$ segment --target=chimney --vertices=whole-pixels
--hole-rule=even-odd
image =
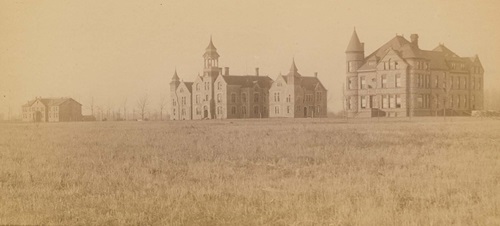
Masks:
[[[224,67],[225,71],[224,75],[228,76],[229,74],[229,67],[225,67],[225,69]]]
[[[255,75],[258,76],[259,76],[259,69],[257,66],[255,69]]]
[[[222,68],[219,68],[219,74],[223,75],[222,74]]]
[[[411,43],[413,46],[418,48],[418,38],[419,38],[418,34],[411,34],[410,39],[411,39]]]
[[[317,77],[318,73],[317,71],[316,73],[315,71],[314,76]]]

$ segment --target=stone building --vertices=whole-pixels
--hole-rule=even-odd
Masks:
[[[255,68],[255,75],[231,75],[229,71],[229,67],[219,67],[219,55],[211,39],[203,55],[204,61],[203,75],[197,75],[193,83],[182,82],[179,78],[176,70],[170,82],[170,95],[172,99],[171,106],[171,119],[176,120],[203,119],[251,118],[284,117],[304,117],[304,114],[291,114],[286,115],[276,114],[270,114],[270,103],[273,97],[269,95],[271,87],[275,84],[269,76],[259,74],[259,68]],[[314,91],[318,89],[324,90],[321,99],[322,103],[318,105],[320,110],[314,116],[314,112],[306,115],[310,117],[323,115],[326,116],[326,91],[319,81],[316,77],[302,77],[295,71],[298,82],[294,83],[288,83],[284,82],[287,88],[282,95],[289,94],[297,97],[311,94],[316,95]],[[283,102],[283,106],[290,106],[295,109],[294,101],[287,103]],[[312,105],[307,107],[313,109]],[[272,92],[280,92],[276,90]]]
[[[287,75],[279,75],[270,88],[270,117],[284,117],[295,118],[318,117],[327,117],[327,91],[318,78],[316,72],[314,77],[306,77],[299,74],[294,60]]]
[[[29,102],[22,106],[22,121],[29,122],[52,122],[75,121],[82,121],[82,111],[81,104],[71,98],[36,98],[35,100],[27,101]]]
[[[346,50],[346,76],[345,107],[350,117],[395,117],[449,115],[470,115],[471,111],[483,108],[483,68],[477,55],[473,57],[460,57],[442,44],[431,50],[423,50],[418,47],[418,34],[412,34],[409,41],[402,36],[397,35],[368,56],[364,54],[364,43],[361,43],[355,29]]]

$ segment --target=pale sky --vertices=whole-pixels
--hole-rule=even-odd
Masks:
[[[119,108],[126,97],[128,109],[134,108],[139,97],[148,94],[151,100],[150,110],[156,110],[160,96],[169,97],[169,83],[176,67],[181,80],[191,81],[202,71],[203,63],[202,55],[211,35],[220,55],[219,66],[229,66],[232,75],[254,74],[254,67],[259,67],[261,75],[268,75],[274,80],[280,73],[287,73],[294,57],[300,74],[311,77],[315,71],[329,93],[329,110],[341,110],[342,85],[345,80],[345,50],[354,27],[365,46],[365,55],[369,54],[399,33],[408,38],[413,33],[419,34],[419,47],[429,50],[442,43],[460,56],[466,57],[478,54],[485,70],[485,88],[490,89],[500,84],[498,64],[500,53],[500,1],[441,0],[437,1],[426,0],[342,1],[322,0],[312,1],[280,0],[255,0],[251,1],[221,0],[202,1],[182,0],[107,1],[103,0],[57,1],[44,0],[34,1],[6,1],[0,1],[0,113],[7,115],[9,105],[13,114],[19,114],[22,104],[37,96],[48,97],[72,97],[83,104],[84,114],[89,112],[89,102],[93,96],[97,105]]]

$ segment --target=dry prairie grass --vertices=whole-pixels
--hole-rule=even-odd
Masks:
[[[112,225],[135,224],[174,225],[464,225],[500,225],[500,120],[458,120],[450,121],[422,119],[411,121],[374,121],[360,120],[343,123],[331,119],[207,121],[153,123],[147,122],[67,123],[43,124],[0,124],[0,224],[101,224]]]

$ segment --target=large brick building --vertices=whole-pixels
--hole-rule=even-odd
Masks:
[[[172,105],[170,114],[172,120],[211,119],[245,118],[290,117],[326,117],[326,90],[317,77],[303,77],[299,74],[294,61],[292,65],[292,69],[287,76],[279,76],[275,82],[268,76],[259,74],[259,68],[255,69],[255,75],[231,75],[228,67],[219,67],[219,55],[211,39],[203,56],[204,60],[203,75],[198,75],[193,82],[183,82],[179,77],[176,70],[170,84],[170,93],[172,100]]]
[[[354,30],[346,51],[346,79],[345,106],[350,117],[397,117],[416,116],[451,115],[469,115],[472,110],[483,109],[483,68],[477,55],[473,57],[460,57],[442,44],[431,50],[423,50],[418,47],[418,34],[412,34],[409,41],[402,36],[397,35],[368,56],[364,54],[364,43],[361,43],[355,30]]]
[[[71,98],[36,98],[36,99],[29,101],[24,105],[22,107],[22,121],[29,122],[51,122],[74,121],[82,121],[82,113],[81,104]]]

